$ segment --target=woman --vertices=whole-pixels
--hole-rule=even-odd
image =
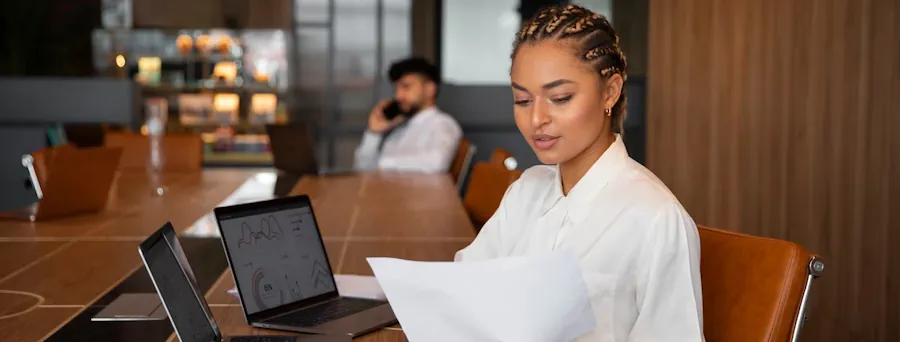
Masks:
[[[506,256],[520,256],[560,249],[571,249],[580,257],[582,272],[590,294],[597,325],[593,333],[580,339],[587,341],[702,341],[702,304],[699,268],[700,252],[698,232],[695,223],[671,192],[651,172],[629,157],[620,135],[625,115],[626,60],[615,32],[604,17],[578,6],[548,7],[524,24],[517,36],[513,49],[511,74],[515,121],[521,133],[544,165],[529,168],[506,192],[500,206],[472,244],[456,254],[456,261],[474,261]]]

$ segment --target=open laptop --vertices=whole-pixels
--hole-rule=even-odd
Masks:
[[[387,302],[339,296],[337,287],[309,197],[303,195],[217,208],[214,211],[247,323],[257,327],[303,332],[357,336],[397,323],[396,317]]]
[[[347,336],[308,335],[304,336],[243,336],[223,337],[204,297],[199,289],[191,268],[171,224],[167,223],[149,237],[139,246],[139,253],[148,272],[178,338],[183,342],[218,342],[222,341],[237,342],[301,342],[305,341],[316,342],[348,342],[352,340]]]
[[[104,146],[105,134],[104,128],[102,124],[84,123],[69,123],[64,125],[64,132],[67,141],[81,148],[94,147],[99,147]]]
[[[34,220],[41,220],[85,213],[99,212],[105,208],[122,152],[121,148],[100,147],[96,148],[77,148],[71,145],[64,145],[52,148],[43,149],[31,154],[33,167],[41,192],[41,200],[33,206],[19,213],[2,216],[20,218],[24,216]]]
[[[317,161],[315,143],[311,133],[309,125],[296,123],[284,125],[272,124],[266,125],[266,131],[269,138],[273,160],[273,166],[277,169],[286,173],[296,175],[323,175],[352,174],[353,170],[324,169],[320,167]]]

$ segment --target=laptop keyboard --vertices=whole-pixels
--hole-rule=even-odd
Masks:
[[[377,306],[383,304],[383,302],[363,299],[349,298],[341,298],[341,299],[328,302],[270,319],[264,323],[301,327],[312,327],[348,316]]]

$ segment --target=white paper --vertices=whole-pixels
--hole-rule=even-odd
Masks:
[[[586,286],[576,256],[568,252],[556,252],[532,257],[510,257],[478,262],[419,262],[388,258],[367,258],[407,337],[411,342],[470,341],[570,341],[593,331],[596,324]]]
[[[365,298],[377,300],[385,300],[387,299],[382,289],[374,276],[351,275],[345,274],[338,274],[334,276],[336,281],[338,290],[341,296],[348,297]]]
[[[350,275],[336,274],[334,277],[338,291],[341,296],[372,299],[377,300],[385,300],[387,299],[378,282],[374,276]],[[236,288],[228,289],[227,293],[232,295],[237,298],[239,294]]]

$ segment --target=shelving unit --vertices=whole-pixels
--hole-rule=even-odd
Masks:
[[[290,65],[293,58],[291,50],[291,30],[271,29],[255,30],[163,30],[151,29],[105,30],[101,29],[94,32],[95,65],[100,74],[135,80],[139,84],[141,97],[145,100],[163,98],[167,107],[166,132],[198,133],[204,141],[204,164],[209,165],[261,166],[271,165],[270,147],[265,131],[265,124],[290,122],[286,101],[291,97],[291,85]]]
[[[96,30],[94,36],[95,69],[101,75],[123,78],[136,78],[138,58],[146,56],[159,57],[160,72],[156,81],[140,83],[140,93],[144,98],[159,97],[167,98],[169,116],[166,126],[169,132],[197,132],[205,135],[207,141],[205,157],[206,165],[266,165],[269,159],[266,142],[254,142],[256,135],[264,134],[264,125],[250,119],[250,102],[254,95],[269,93],[277,95],[276,120],[292,123],[302,122],[314,128],[320,166],[344,168],[353,160],[348,146],[354,145],[364,130],[365,121],[373,103],[390,95],[390,85],[385,79],[388,62],[411,54],[411,16],[412,0],[339,1],[335,0],[291,0],[290,22],[275,20],[271,29],[228,30],[203,28],[199,29],[160,25],[171,29],[127,28]],[[183,95],[214,95],[237,94],[238,104],[236,119],[225,122],[214,120],[196,120],[181,123],[181,104],[178,98]],[[278,75],[264,86],[255,82],[253,61],[266,46],[253,42],[261,36],[278,33],[283,44],[278,55]],[[218,37],[227,33],[239,49],[233,49],[234,54],[223,56],[179,49],[178,36],[187,33],[196,47],[198,35],[207,34],[209,51],[216,51]],[[211,72],[217,62],[240,62],[241,83],[217,84],[213,82],[192,82],[196,75]],[[183,23],[184,19],[180,17],[166,22]],[[173,75],[170,71],[179,71],[183,76]],[[118,66],[120,53],[123,67]]]

